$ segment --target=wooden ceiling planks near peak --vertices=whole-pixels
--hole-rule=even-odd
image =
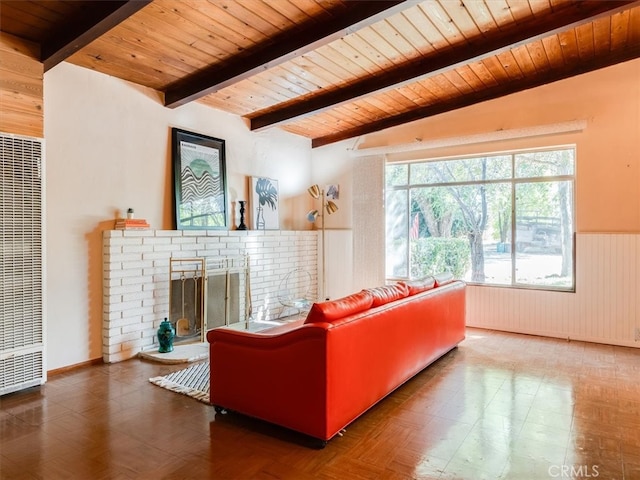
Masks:
[[[195,100],[208,106],[246,117],[252,130],[276,127],[311,138],[314,147],[358,136],[640,57],[640,1],[612,0],[421,0],[371,1],[331,0],[242,0],[22,1],[2,0],[0,30],[40,44],[46,70],[63,60],[160,91],[166,106],[173,108]]]
[[[279,31],[269,34],[267,40],[244,50],[234,57],[218,65],[213,65],[171,85],[165,90],[165,106],[174,107],[205,96],[269,68],[272,68],[288,60],[319,47],[344,34],[347,29],[362,27],[398,8],[404,1],[378,0],[374,1],[362,0],[343,4],[338,12],[331,12],[331,17],[321,22],[303,13],[301,9],[295,9],[293,18],[288,18],[275,14],[280,8],[271,8],[259,2],[252,2],[247,8],[255,9],[262,5],[256,14],[257,18],[269,17],[278,24]]]

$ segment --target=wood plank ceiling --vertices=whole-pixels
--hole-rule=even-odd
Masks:
[[[168,109],[194,101],[246,118],[249,128],[257,130],[276,126],[311,139],[314,147],[358,136],[640,57],[640,2],[619,0],[408,0],[393,1],[299,0],[4,1],[0,5],[0,31],[40,44],[45,72],[63,60],[160,91]]]

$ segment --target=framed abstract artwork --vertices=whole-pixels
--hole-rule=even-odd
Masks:
[[[220,139],[190,132],[176,128],[172,128],[172,159],[173,165],[175,210],[174,211],[176,230],[188,229],[204,230],[209,229],[228,229],[227,187],[226,182],[225,147],[225,141]]]
[[[275,230],[279,229],[279,201],[278,182],[277,180],[264,177],[251,177],[251,212],[252,228],[259,230]]]

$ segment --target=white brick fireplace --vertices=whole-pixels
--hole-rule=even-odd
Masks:
[[[276,319],[285,313],[276,295],[281,279],[294,268],[304,268],[310,273],[313,280],[312,290],[317,293],[317,259],[318,231],[200,231],[146,230],[134,231],[110,230],[103,234],[103,360],[109,364],[134,357],[141,351],[152,348],[157,344],[156,333],[161,321],[169,315],[169,279],[171,258],[212,258],[216,259],[249,255],[251,296],[253,316],[266,320]]]

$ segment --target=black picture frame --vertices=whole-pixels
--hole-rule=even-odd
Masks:
[[[174,189],[174,223],[177,230],[223,230],[229,228],[227,193],[225,145],[224,140],[172,127],[172,154]]]

